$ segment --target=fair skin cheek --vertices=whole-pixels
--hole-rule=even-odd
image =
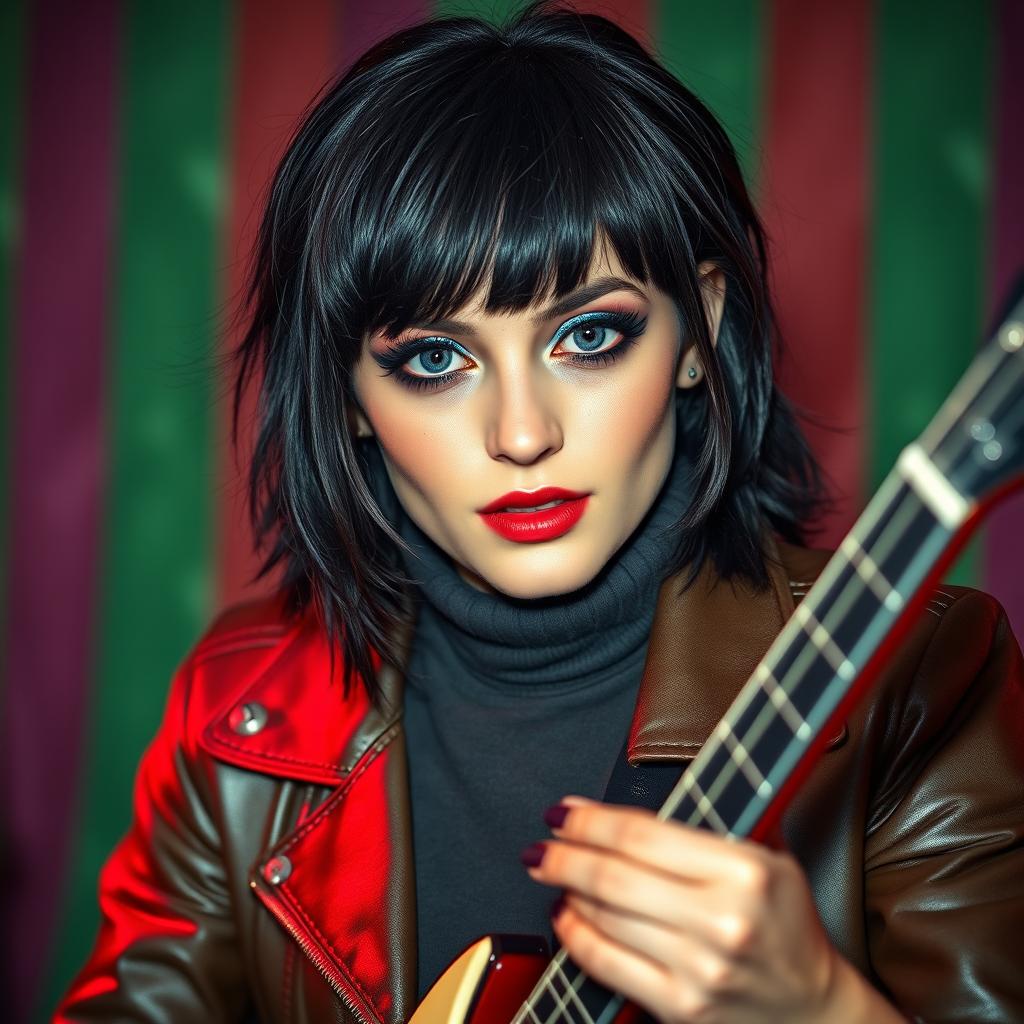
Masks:
[[[389,345],[382,337],[368,339],[355,371],[359,429],[377,439],[395,492],[412,520],[451,557],[464,578],[477,588],[528,599],[568,593],[591,581],[643,519],[665,478],[674,452],[674,389],[701,385],[686,372],[696,364],[692,347],[683,353],[675,307],[669,298],[646,285],[641,297],[621,288],[542,324],[531,323],[530,313],[492,317],[471,306],[453,316],[476,327],[474,336],[444,334],[463,352],[455,382],[439,389],[411,390],[379,364]],[[632,998],[664,1022],[707,1021],[900,1020],[827,943],[803,875],[787,856],[658,820],[647,812],[590,804],[571,813],[532,875],[537,881],[567,890],[569,903],[554,925],[561,944],[592,977]],[[567,534],[543,543],[519,543],[502,538],[487,526],[476,510],[513,490],[533,491],[547,485],[590,494],[585,514]],[[647,319],[642,335],[612,363],[582,366],[559,356],[560,330],[575,316],[611,308],[628,309]],[[716,337],[724,293],[720,273],[702,266],[711,337]],[[589,276],[625,275],[614,259],[602,257]],[[441,332],[417,329],[399,338],[437,338]],[[867,1007],[874,1016],[850,1016],[850,1008]]]
[[[378,364],[389,347],[381,336],[369,339],[354,372],[362,428],[376,437],[397,496],[413,521],[452,558],[464,577],[478,588],[527,599],[570,593],[592,580],[639,524],[666,478],[673,456],[675,424],[673,398],[678,379],[687,387],[692,355],[682,356],[678,317],[671,298],[647,286],[642,297],[621,288],[539,325],[530,321],[536,310],[514,315],[485,315],[475,304],[453,316],[475,326],[475,335],[444,333],[472,358],[455,382],[438,389],[411,391]],[[512,490],[532,492],[547,485],[589,495],[584,516],[568,534],[544,543],[519,544],[496,535],[477,511]],[[582,365],[566,357],[571,341],[551,350],[563,326],[574,317],[607,310],[627,310],[647,321],[635,344],[624,346],[622,357],[598,366]],[[589,278],[626,274],[612,258],[598,263]],[[442,334],[416,328],[398,340],[439,338]],[[624,336],[614,328],[606,328],[605,339]]]

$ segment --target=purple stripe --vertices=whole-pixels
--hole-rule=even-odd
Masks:
[[[1024,165],[1024,134],[1021,130],[1020,112],[1024,103],[1024,62],[1020,61],[1019,44],[1024,37],[1024,5],[1017,0],[1001,0],[998,6],[996,87],[994,181],[992,236],[992,314],[1016,274],[1024,271],[1024,179],[1020,170]],[[1016,635],[1024,642],[1024,493],[1019,492],[992,513],[987,530],[985,586],[1006,606]]]
[[[113,228],[114,119],[119,17],[115,0],[81,4],[58,0],[40,0],[32,5],[29,28],[26,134],[19,178],[22,183],[21,247],[14,300],[12,489],[8,647],[9,686],[0,744],[8,763],[3,774],[11,835],[11,875],[4,879],[8,912],[17,929],[7,966],[13,985],[4,1019],[26,1020],[51,946],[81,785],[83,744],[93,670],[99,534],[104,467],[103,381]]]
[[[428,0],[391,0],[385,5],[368,4],[358,0],[343,0],[338,6],[339,71],[346,69],[372,45],[393,32],[423,20],[432,14],[434,5]]]

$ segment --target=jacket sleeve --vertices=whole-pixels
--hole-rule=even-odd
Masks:
[[[209,812],[186,724],[195,652],[176,671],[161,727],[141,760],[135,783],[133,819],[129,829],[104,866],[99,881],[101,924],[93,951],[59,1005],[54,1022],[144,1021],[148,1022],[237,1021],[242,1017],[247,999],[217,830]]]
[[[867,924],[872,965],[899,1008],[921,1022],[1024,1022],[1024,662],[1003,610],[993,597],[969,589],[946,609],[901,704],[892,708],[890,734],[895,742],[883,744],[880,766],[887,780],[879,791],[865,849]]]

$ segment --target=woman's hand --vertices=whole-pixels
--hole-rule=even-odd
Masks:
[[[555,935],[573,961],[594,979],[641,1005],[665,1024],[681,1022],[834,1022],[870,1020],[876,1024],[904,1019],[838,954],[825,934],[802,870],[792,857],[749,841],[731,840],[673,822],[658,820],[652,812],[569,797],[545,815],[557,839],[525,850],[523,858],[535,880],[567,890],[554,922]]]

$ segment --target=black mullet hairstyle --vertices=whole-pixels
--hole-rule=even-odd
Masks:
[[[394,336],[412,323],[450,316],[489,283],[487,312],[517,312],[583,284],[595,245],[606,239],[630,276],[674,296],[687,342],[696,344],[706,380],[679,402],[678,443],[696,467],[694,500],[682,520],[672,570],[688,568],[687,585],[709,557],[720,576],[766,587],[761,535],[766,526],[793,543],[805,542],[808,527],[827,505],[821,472],[773,375],[774,325],[768,290],[765,235],[747,192],[732,144],[713,114],[638,42],[611,21],[551,0],[534,0],[500,26],[471,17],[435,18],[385,37],[321,92],[304,115],[275,174],[256,242],[240,316],[247,330],[230,358],[235,367],[232,439],[237,451],[239,411],[245,388],[258,378],[256,439],[248,471],[248,504],[258,551],[267,551],[256,581],[282,563],[285,609],[294,616],[315,605],[333,652],[341,649],[346,694],[354,678],[379,698],[373,653],[397,665],[409,583],[397,558],[401,541],[373,497],[366,476],[366,457],[352,431],[352,373],[364,337],[381,327]],[[715,348],[701,306],[697,265],[710,260],[725,272],[727,300]]]

